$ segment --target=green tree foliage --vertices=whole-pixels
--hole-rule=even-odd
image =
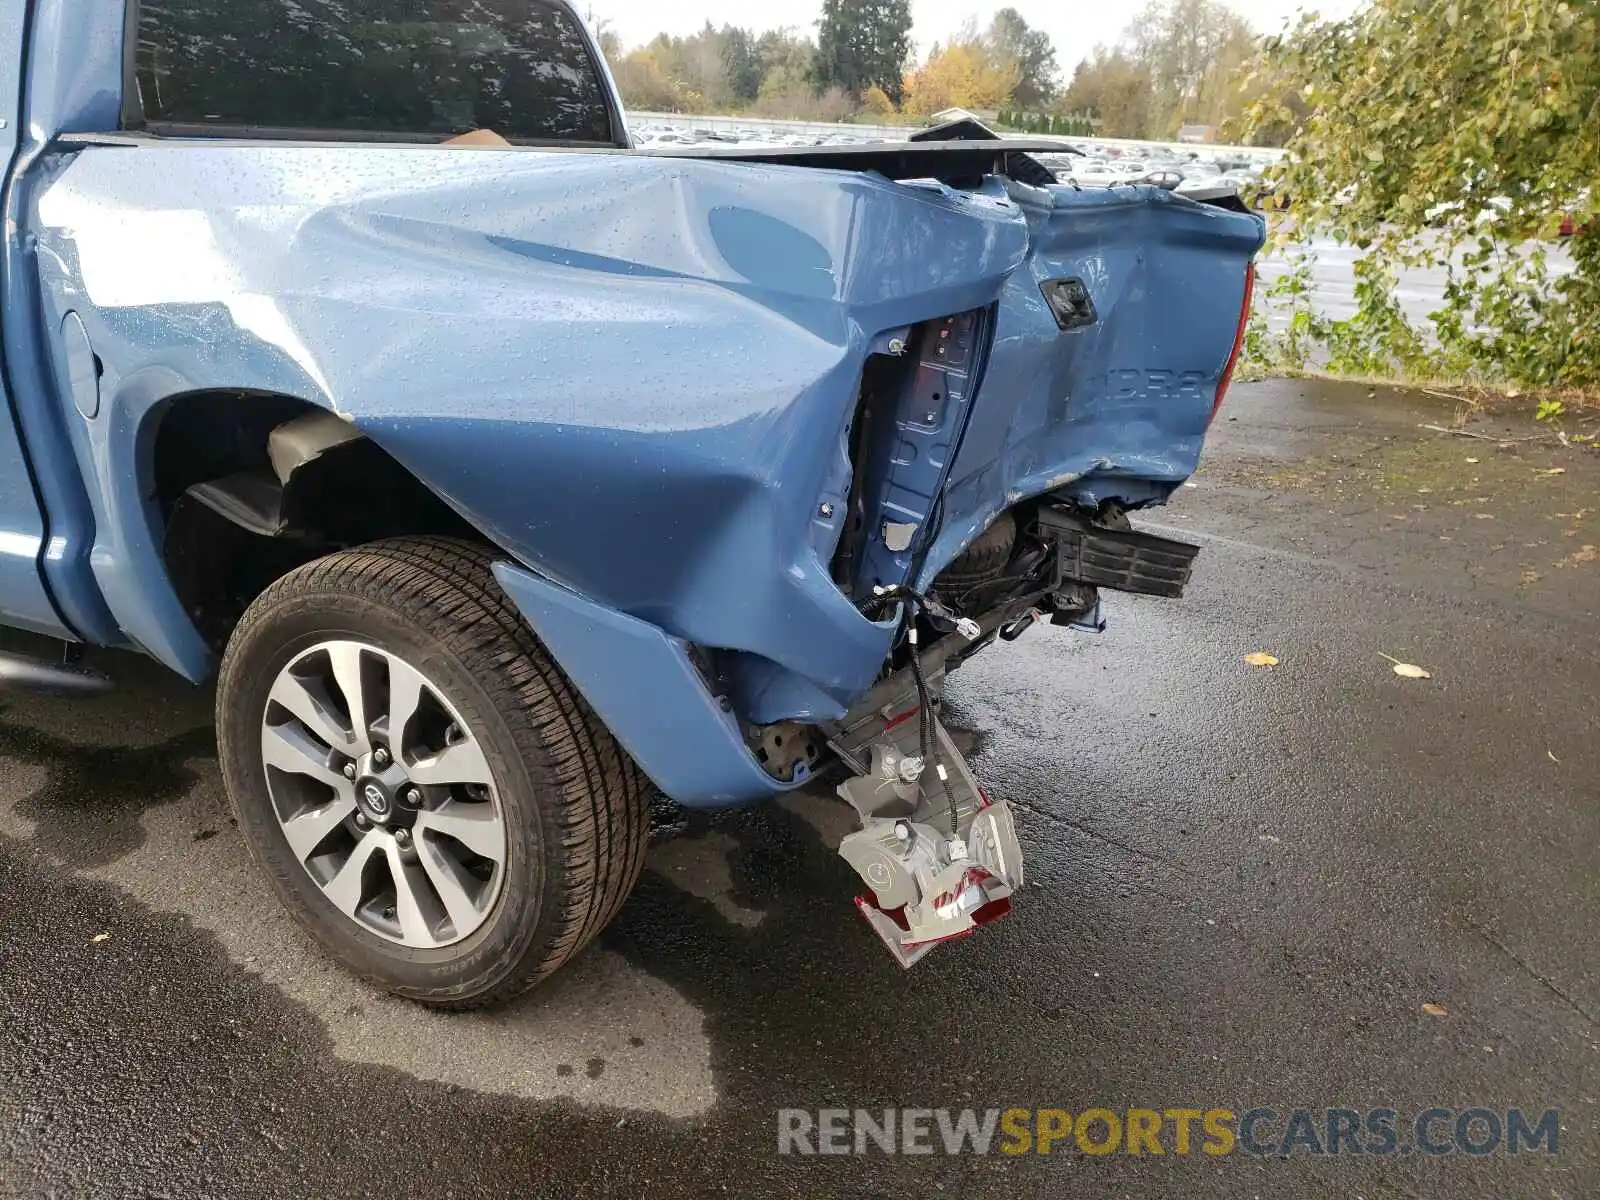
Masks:
[[[775,83],[779,88],[794,83],[809,84],[812,63],[816,53],[816,44],[792,30],[773,30],[762,34],[757,43],[756,50],[762,76],[762,90]]]
[[[746,29],[728,26],[720,33],[722,65],[730,94],[736,102],[751,103],[758,97],[763,79],[762,63],[757,41]]]
[[[746,28],[706,26],[690,38],[662,36],[626,55],[613,36],[602,32],[602,43],[629,108],[650,111],[750,111],[757,115],[823,120],[882,120],[907,107],[907,77],[921,82],[917,111],[954,105],[982,110],[1004,107],[1013,115],[1007,127],[1044,132],[1094,132],[1125,137],[1172,137],[1180,123],[1222,124],[1265,94],[1259,75],[1254,93],[1242,89],[1243,66],[1258,50],[1241,25],[1217,0],[1151,0],[1115,49],[1100,48],[1079,66],[1068,88],[1062,89],[1055,48],[1044,31],[1032,28],[1014,7],[1001,8],[984,28],[971,19],[920,68],[908,63],[910,20],[909,0],[824,0],[817,42],[785,29],[754,36]],[[1255,135],[1279,145],[1288,131],[1282,127]],[[1295,96],[1277,96],[1295,112]]]
[[[628,110],[649,112],[683,112],[693,103],[687,90],[668,77],[657,58],[646,49],[617,57],[608,57],[618,89]]]
[[[1093,58],[1080,63],[1061,101],[1061,108],[1067,112],[1087,113],[1098,122],[1095,132],[1102,136],[1135,138],[1146,136],[1150,125],[1151,78],[1148,71],[1121,51],[1098,47]]]
[[[904,73],[910,47],[909,34],[912,22],[908,0],[823,0],[817,47],[812,70],[813,80],[819,90],[836,87],[857,99],[871,87],[879,87],[898,106],[903,99]]]
[[[997,64],[1010,64],[1017,76],[1011,99],[1020,109],[1035,110],[1045,108],[1054,101],[1058,87],[1058,68],[1055,48],[1046,32],[1031,28],[1015,8],[1005,7],[996,13],[983,39],[990,58]]]
[[[833,100],[818,96],[812,84],[811,71],[817,48],[811,41],[790,30],[764,32],[756,47],[762,75],[754,110],[757,114],[781,118],[840,119],[829,115],[836,106]]]
[[[766,74],[762,45],[748,30],[730,26],[715,28],[708,22],[699,33],[685,38],[660,34],[644,47],[624,54],[616,37],[602,29],[601,42],[627,107],[643,111],[725,110],[749,105],[759,97]],[[801,43],[806,49],[801,61],[809,63],[810,43]]]
[[[1293,122],[1295,115],[1273,99],[1295,84],[1309,108],[1275,177],[1278,189],[1292,198],[1296,238],[1323,232],[1356,245],[1359,312],[1345,322],[1302,323],[1339,366],[1550,387],[1600,386],[1600,4],[1575,0],[1372,0],[1342,22],[1307,19],[1271,47],[1263,96],[1250,116],[1256,125]],[[1395,267],[1430,264],[1449,273],[1445,301],[1426,336],[1406,323],[1394,299]],[[1570,271],[1552,270],[1552,248],[1564,220],[1571,223]]]

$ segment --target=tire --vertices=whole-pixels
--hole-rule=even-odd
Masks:
[[[957,597],[999,577],[1009,562],[1017,537],[1015,517],[1008,511],[1003,513],[938,576],[935,585],[942,595]]]
[[[492,554],[470,543],[441,539],[408,539],[377,543],[317,560],[277,580],[249,607],[228,643],[216,691],[219,758],[238,825],[285,906],[329,953],[360,976],[404,997],[442,1008],[470,1009],[503,1003],[546,979],[593,939],[618,913],[642,870],[649,827],[650,786],[539,643],[491,575]],[[474,783],[411,787],[404,778],[385,798],[364,790],[359,774],[348,795],[358,807],[303,859],[290,846],[290,794],[332,797],[321,810],[311,800],[291,818],[297,829],[324,813],[337,818],[347,798],[339,773],[374,772],[383,761],[378,722],[394,723],[398,682],[408,667],[425,683],[401,724],[387,770],[442,773],[441,763],[471,760]],[[338,736],[358,725],[335,661],[353,646],[361,709],[386,710],[369,725],[369,755],[343,754]],[[281,772],[273,738],[281,732],[312,757],[327,750],[329,771]],[[301,681],[325,701],[308,726],[280,702]],[[460,843],[438,832],[447,813],[456,813],[454,828],[497,828],[481,858],[478,835]],[[421,728],[444,750],[408,766],[404,742]],[[453,898],[469,893],[474,908],[451,908],[433,870],[448,855]],[[416,825],[401,833],[401,795],[415,799],[425,793],[410,815]],[[382,825],[368,798],[384,801],[395,825]],[[314,685],[317,668],[327,665],[335,685]],[[481,753],[446,757],[464,741]]]

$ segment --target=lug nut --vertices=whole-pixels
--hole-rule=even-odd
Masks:
[[[357,813],[355,817],[355,823],[358,828],[364,830],[370,828],[370,821],[364,813]]]
[[[413,787],[407,790],[405,797],[407,803],[414,808],[421,808],[423,801],[423,796],[419,789]]]
[[[389,752],[383,747],[379,746],[373,751],[373,758],[376,765],[381,768],[387,766],[391,761]]]
[[[397,844],[403,847],[409,845],[411,841],[411,836],[408,830],[402,828],[395,831],[394,836]]]
[[[823,519],[831,518],[834,514],[834,506],[830,503],[823,503],[819,508],[819,514]]]
[[[344,766],[343,771],[345,778],[353,781],[357,775],[357,769],[354,762],[349,762]]]

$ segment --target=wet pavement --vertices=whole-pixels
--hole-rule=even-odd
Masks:
[[[0,722],[0,1196],[802,1196],[1590,1197],[1600,1191],[1600,747],[1600,460],[1559,446],[1516,417],[1472,419],[1474,439],[1418,429],[1454,420],[1435,400],[1293,381],[1237,388],[1199,478],[1157,522],[1205,545],[1190,596],[1181,602],[1114,598],[1102,637],[1044,628],[975,659],[951,680],[950,704],[989,791],[1017,804],[1032,877],[1011,918],[902,974],[853,914],[851,874],[824,844],[845,827],[838,806],[821,797],[677,823],[661,832],[641,887],[614,928],[552,985],[502,1014],[446,1018],[380,996],[331,967],[277,909],[230,824],[214,763],[206,695],[124,662],[125,691],[97,703],[10,702]],[[1051,1155],[779,1157],[777,1109],[852,1108],[1393,1108],[1408,1116],[1431,1106],[1560,1111],[1559,1152],[1469,1157],[1086,1156],[1064,1142]],[[1399,678],[1388,659],[1423,665],[1431,680]]]

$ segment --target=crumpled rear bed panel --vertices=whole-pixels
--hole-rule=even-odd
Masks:
[[[1218,387],[1237,331],[1248,265],[1265,236],[1260,219],[1191,203],[1155,189],[1013,189],[1029,223],[1029,261],[1005,284],[989,364],[950,475],[943,528],[923,571],[926,584],[1004,509],[1021,500],[1060,487],[1087,503],[1117,499],[1131,506],[1160,501],[1194,472]],[[1084,282],[1097,316],[1087,327],[1061,330],[1047,305],[1040,284],[1071,277]]]

